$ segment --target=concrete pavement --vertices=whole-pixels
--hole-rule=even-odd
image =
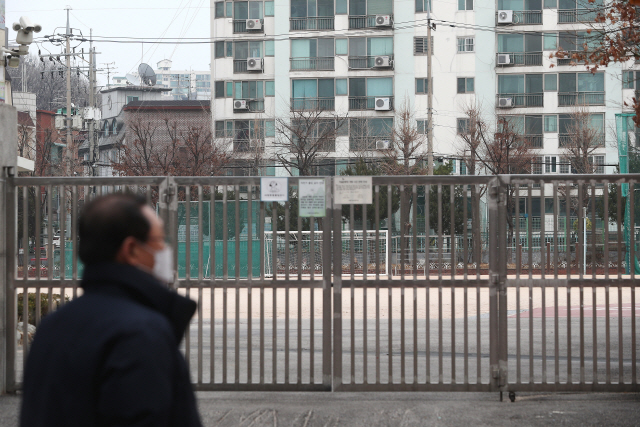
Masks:
[[[523,427],[528,426],[640,426],[640,394],[567,394],[563,393],[551,394],[520,393],[513,404],[505,397],[504,402],[499,402],[499,393],[300,393],[278,392],[199,392],[197,396],[204,426],[220,426],[259,427],[263,426],[312,427],[365,426],[369,427],[396,426],[452,426],[456,427],[511,426]],[[17,426],[20,396],[0,396],[0,427]]]

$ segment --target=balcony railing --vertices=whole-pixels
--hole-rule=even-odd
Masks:
[[[378,25],[376,22],[376,17],[381,15],[349,15],[349,29],[374,28],[386,29],[390,29],[393,24],[393,15],[389,15],[390,17],[389,25]]]
[[[569,145],[577,143],[578,144],[580,143],[574,135],[568,134],[559,134],[559,147],[566,147]],[[604,146],[605,140],[605,136],[603,132],[602,134],[593,136],[592,146],[596,147],[600,147]]]
[[[333,30],[335,18],[332,16],[330,17],[312,17],[294,18],[290,18],[290,31],[309,30]]]
[[[535,25],[542,24],[542,10],[528,10],[526,11],[513,11],[513,25]],[[497,19],[498,13],[496,13],[496,23],[498,22]]]
[[[263,70],[262,69],[256,70],[248,70],[247,65],[247,59],[234,59],[234,73],[246,73],[263,72]]]
[[[328,98],[291,98],[290,103],[292,110],[297,111],[310,110],[329,111],[333,111],[335,108],[335,98],[332,97]]]
[[[497,54],[496,59],[496,64],[501,65],[531,66],[541,66],[542,62],[543,52],[502,52]],[[502,55],[509,55],[509,64],[501,64],[498,58]]]
[[[558,58],[557,63],[559,65],[571,65],[584,63],[584,61],[575,59],[573,58],[572,57],[574,53],[584,53],[584,51],[568,51],[567,53],[567,57],[565,58]]]
[[[301,58],[290,58],[290,67],[292,71],[311,70],[334,70],[335,57],[303,57]]]
[[[509,107],[500,105],[500,98],[511,98],[511,107],[543,107],[543,100],[544,98],[543,93],[519,94],[507,93],[505,94],[498,94],[496,99],[497,107]]]
[[[590,106],[605,105],[605,92],[572,92],[568,93],[558,93],[558,106],[573,106],[577,105],[582,106]]]
[[[240,139],[233,139],[233,152],[253,152],[257,150],[262,151],[264,148],[264,142],[260,140],[250,140],[242,138]]]
[[[233,22],[233,33],[264,33],[264,20],[262,19],[260,20],[261,24],[260,29],[248,29],[246,25],[246,19],[234,19]]]
[[[376,98],[389,98],[389,110],[393,110],[393,96],[373,96],[365,97],[349,97],[349,110],[376,110]],[[385,111],[384,109],[379,111]]]
[[[543,135],[539,134],[526,134],[528,135],[523,135],[523,139],[529,142],[530,146],[534,148],[543,148]]]
[[[595,22],[598,12],[597,10],[582,8],[578,9],[562,9],[558,10],[558,23],[564,23],[587,22]]]
[[[392,68],[393,62],[393,55],[377,55],[373,56],[349,56],[348,60],[349,68],[352,69],[361,69],[380,68],[381,70],[388,69]],[[376,65],[376,58],[381,56],[389,56],[389,66],[382,66]]]
[[[264,99],[245,99],[247,107],[249,108],[245,109],[236,109],[234,106],[234,112],[264,112],[265,108],[264,103]],[[238,99],[234,99],[234,103],[236,100]]]

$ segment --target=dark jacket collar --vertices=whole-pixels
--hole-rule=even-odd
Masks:
[[[130,265],[111,262],[106,262],[85,266],[81,286],[87,293],[102,292],[122,294],[131,299],[164,315],[170,322],[173,327],[177,341],[180,341],[198,305],[190,299],[179,295],[169,289],[151,275],[140,269]]]

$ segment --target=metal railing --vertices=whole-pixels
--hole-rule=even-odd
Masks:
[[[233,22],[233,34],[242,33],[264,33],[264,19],[260,19],[261,24],[260,29],[251,29],[247,28],[246,23],[246,19],[234,19]]]
[[[384,96],[374,97],[368,96],[359,97],[351,96],[348,98],[349,106],[349,110],[376,110],[376,99],[385,98],[389,99],[389,110],[394,110],[393,96]]]
[[[535,25],[543,23],[542,14],[542,10],[528,10],[524,11],[512,11],[513,15],[513,25]],[[498,25],[498,14],[496,11],[496,22]]]
[[[348,56],[348,64],[350,69],[361,69],[380,68],[380,70],[387,70],[392,68],[393,62],[393,54],[388,55],[384,55],[362,56]],[[389,56],[389,66],[376,66],[376,58],[381,56]]]
[[[542,66],[542,58],[543,52],[499,52],[496,57],[496,64],[501,65],[531,66]],[[509,55],[509,64],[499,64],[498,56],[505,55]]]
[[[544,93],[519,94],[507,93],[505,94],[498,94],[496,97],[496,106],[501,108],[500,102],[500,98],[511,98],[511,107],[543,107],[544,103]]]
[[[321,71],[330,70],[334,70],[335,57],[305,57],[303,58],[290,58],[290,67],[291,71],[316,70]]]
[[[597,10],[582,8],[577,9],[558,9],[558,23],[564,23],[587,22],[595,22],[598,12]]]
[[[573,92],[569,93],[565,92],[559,92],[558,95],[558,106],[584,106],[601,105],[605,105],[605,92]]]
[[[373,28],[388,29],[392,29],[393,25],[393,15],[390,15],[390,21],[389,25],[376,25],[376,19],[378,15],[349,15],[348,20],[349,29]]]
[[[6,340],[5,367],[9,391],[19,390],[32,332],[51,311],[80,295],[81,264],[77,258],[77,219],[85,201],[101,194],[124,190],[143,194],[164,220],[178,271],[172,288],[196,301],[199,307],[182,344],[196,390],[388,391],[430,391],[639,392],[638,381],[638,265],[634,198],[640,182],[640,175],[383,176],[363,177],[324,177],[324,197],[319,197],[321,217],[301,217],[298,207],[311,205],[297,198],[304,180],[317,177],[288,177],[288,202],[261,201],[261,185],[269,185],[270,177],[111,177],[107,178],[5,177],[0,183],[6,268],[3,272],[7,330],[19,338]],[[618,220],[592,236],[588,225],[613,212]],[[535,222],[533,200],[553,211]],[[344,205],[338,197],[371,196]],[[623,194],[628,194],[628,218],[622,214]],[[60,229],[60,251],[49,236]],[[35,310],[28,310],[30,300],[36,301]],[[329,231],[340,238],[324,239]],[[525,215],[532,221],[517,220]]]
[[[291,98],[290,101],[291,110],[296,111],[310,110],[329,111],[333,111],[335,108],[335,97],[329,98]]]
[[[330,17],[312,17],[294,18],[290,18],[290,31],[315,30],[333,30],[335,18],[332,16]]]

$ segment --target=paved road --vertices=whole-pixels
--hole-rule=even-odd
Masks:
[[[572,426],[637,426],[640,422],[640,394],[522,394],[513,404],[507,400],[500,402],[496,393],[260,393],[200,392],[197,397],[204,425],[224,427],[231,426],[252,427],[271,426],[312,427],[365,426],[369,427],[388,426],[457,426],[461,427],[502,426],[549,426],[553,425]],[[1,396],[0,401],[0,427],[17,426],[20,396]]]

